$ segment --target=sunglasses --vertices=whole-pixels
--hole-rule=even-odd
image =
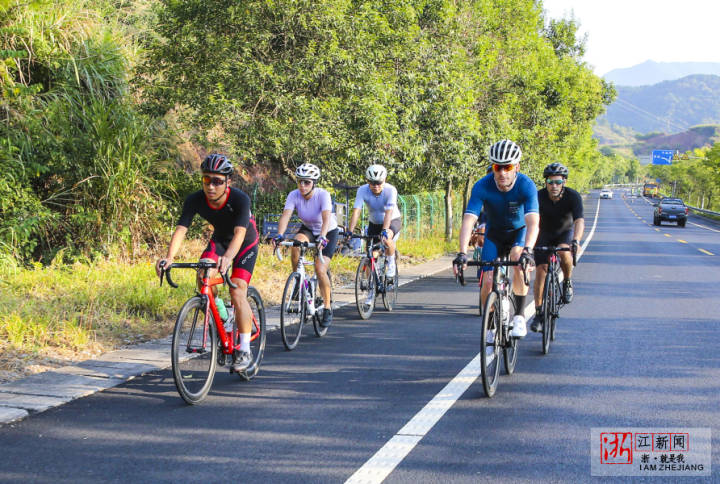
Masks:
[[[376,186],[382,185],[383,183],[384,182],[376,181],[368,181],[369,185]]]
[[[226,183],[226,179],[224,178],[220,178],[203,175],[202,180],[205,185],[220,186],[221,186]]]
[[[516,165],[510,164],[503,165],[499,164],[495,164],[495,162],[492,166],[493,171],[497,173],[502,172],[500,171],[508,172],[513,171],[515,166]]]
[[[298,184],[303,185],[312,185],[313,181],[311,180],[304,179],[300,179],[299,181],[298,179]]]
[[[564,182],[564,180],[548,180],[550,179],[546,180],[546,183],[550,185],[562,185]]]

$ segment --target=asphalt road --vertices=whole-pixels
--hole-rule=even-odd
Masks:
[[[462,370],[479,351],[476,286],[456,287],[449,272],[402,287],[396,312],[377,311],[369,321],[358,320],[353,306],[339,310],[327,336],[319,340],[308,328],[296,351],[284,352],[278,333],[271,333],[260,374],[250,383],[219,372],[209,398],[199,406],[189,407],[178,397],[169,371],[156,372],[117,387],[0,428],[0,482],[180,482],[343,482],[359,469]],[[550,355],[542,356],[539,335],[530,333],[521,343],[516,374],[502,377],[495,398],[485,399],[479,379],[469,387],[388,476],[385,482],[590,482],[590,429],[594,427],[710,427],[717,434],[720,427],[720,297],[720,233],[688,223],[685,229],[673,226],[651,227],[651,207],[639,199],[631,203],[618,198],[601,201],[597,229],[575,273],[576,299],[563,309]],[[597,200],[592,197],[586,205],[586,218],[591,226]],[[713,463],[715,477],[720,470],[718,441],[715,437]]]

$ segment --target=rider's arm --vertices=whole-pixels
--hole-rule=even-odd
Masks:
[[[460,231],[459,238],[459,252],[463,253],[467,253],[467,250],[469,242],[473,227],[478,217],[476,215],[469,213],[464,213],[463,219]]]
[[[278,234],[284,234],[286,230],[294,209],[284,209],[278,222]]]
[[[353,232],[356,225],[359,219],[361,212],[361,208],[354,208],[351,216],[348,228],[348,232],[351,233]]]
[[[331,210],[322,210],[321,214],[322,220],[322,224],[319,236],[326,237],[328,230],[331,220],[332,214]]]
[[[393,209],[389,209],[385,211],[382,229],[385,230],[389,228],[392,220]]]
[[[219,259],[220,266],[219,269],[221,273],[226,272],[229,267],[242,246],[245,236],[247,230],[246,227],[236,226],[234,229],[234,234],[232,239],[226,250],[224,256]]]
[[[579,241],[581,240],[584,233],[584,218],[579,218],[574,221],[573,226],[573,235],[572,239],[575,240]]]
[[[530,212],[525,215],[525,222],[527,229],[525,241],[525,246],[530,248],[531,251],[534,248],[539,231],[539,220],[540,218],[538,212]]]
[[[156,264],[156,271],[159,277],[160,273],[160,262],[165,259],[166,265],[170,265],[173,261],[175,256],[179,250],[181,246],[186,234],[188,229],[187,227],[178,225],[175,230],[171,238],[167,253],[164,259],[158,260]]]

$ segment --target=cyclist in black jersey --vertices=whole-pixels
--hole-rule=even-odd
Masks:
[[[539,247],[546,246],[570,247],[575,254],[584,231],[584,218],[582,197],[578,192],[566,186],[567,179],[569,172],[565,166],[558,162],[549,164],[544,170],[545,188],[538,191],[540,221],[539,234],[535,245]],[[536,314],[530,330],[537,332],[541,331],[543,322],[541,311],[543,286],[548,266],[548,252],[536,251],[535,258],[537,271],[534,284],[534,293]],[[569,303],[573,296],[573,288],[571,279],[573,267],[571,252],[564,251],[557,253],[564,276],[563,296],[565,303]]]
[[[237,188],[230,186],[230,176],[233,171],[232,165],[223,154],[211,154],[201,163],[202,179],[202,189],[189,195],[185,200],[182,211],[165,257],[156,262],[156,271],[160,274],[162,261],[167,265],[171,264],[181,245],[196,213],[211,224],[214,230],[207,247],[200,258],[217,262],[219,270],[224,273],[232,267],[231,281],[239,287],[230,289],[230,295],[236,311],[236,322],[240,336],[240,348],[234,356],[233,369],[238,372],[245,370],[252,360],[249,346],[251,333],[252,312],[247,300],[247,291],[257,257],[258,249],[258,235],[254,218],[250,210],[250,200],[247,194]],[[208,275],[215,276],[216,270],[211,270]]]

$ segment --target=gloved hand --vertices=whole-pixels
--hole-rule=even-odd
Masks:
[[[532,251],[531,251],[529,247],[525,247],[522,252],[520,258],[520,262],[526,261],[526,265],[529,267],[534,267],[535,265],[534,255]]]
[[[284,240],[284,235],[282,234],[278,234],[272,238],[273,243],[277,246],[278,245]]]
[[[380,234],[383,239],[389,239],[387,229],[383,229]]]
[[[578,254],[579,244],[578,240],[574,239],[573,239],[571,243],[571,253],[574,255]]]
[[[327,237],[323,236],[319,236],[317,239],[317,244],[318,248],[323,249],[328,245],[328,241]]]
[[[453,265],[455,266],[459,266],[460,268],[464,267],[468,260],[467,255],[467,254],[460,252],[459,252],[456,257],[453,261]]]

